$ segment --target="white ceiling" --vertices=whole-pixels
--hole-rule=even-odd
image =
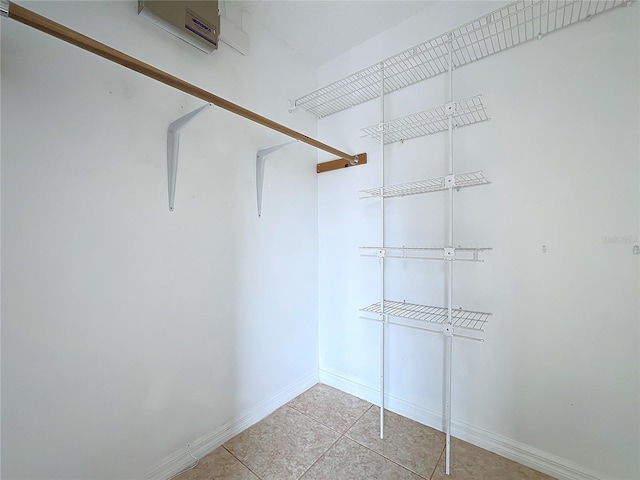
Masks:
[[[241,0],[237,2],[245,12],[251,15],[275,36],[304,57],[311,65],[318,66],[385,30],[428,8],[432,1],[424,0],[409,1],[403,0],[364,0],[360,1],[296,0]]]

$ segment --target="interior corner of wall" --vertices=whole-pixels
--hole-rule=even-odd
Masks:
[[[220,40],[243,55],[249,55],[250,51],[250,39],[248,34],[239,26],[234,23],[225,16],[221,16],[220,19]]]

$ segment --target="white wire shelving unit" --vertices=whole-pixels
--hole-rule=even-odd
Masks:
[[[401,247],[384,247],[366,246],[360,248],[360,255],[364,257],[369,257],[424,260],[448,260],[474,262],[485,262],[480,257],[481,253],[492,250],[492,248],[486,247],[473,248],[469,247]]]
[[[448,308],[409,303],[402,301],[384,300],[382,308],[380,301],[359,310],[372,316],[362,316],[366,319],[381,321],[383,316],[395,317],[399,319],[416,321],[412,324],[399,324],[404,326],[438,332],[443,332],[445,328],[451,329],[451,335],[481,341],[485,341],[480,337],[474,335],[484,332],[484,327],[491,315],[491,313],[471,311],[460,309],[453,309],[452,322],[448,324]]]
[[[380,146],[381,186],[360,191],[360,198],[378,198],[380,202],[381,224],[380,246],[360,247],[360,255],[366,257],[377,257],[380,265],[379,301],[361,309],[361,318],[380,322],[380,438],[384,438],[385,386],[385,351],[386,325],[391,324],[440,333],[444,340],[444,392],[445,472],[449,476],[451,467],[452,374],[454,337],[483,341],[484,328],[491,313],[453,308],[454,261],[482,262],[480,255],[491,248],[454,247],[454,189],[490,183],[482,171],[454,174],[454,132],[458,128],[489,120],[480,95],[455,101],[453,93],[453,73],[457,68],[544,36],[618,7],[631,4],[634,0],[518,0],[323,87],[294,101],[294,105],[322,118],[379,97],[380,108],[379,123],[361,129],[362,136],[376,139]],[[447,247],[391,247],[386,245],[385,203],[387,198],[447,190]],[[447,176],[395,185],[385,185],[385,145],[441,132],[448,132],[446,160]],[[444,281],[446,306],[434,306],[388,300],[386,296],[385,265],[391,259],[441,260],[446,262]],[[447,101],[444,105],[389,121],[385,120],[385,95],[445,73],[449,84]]]
[[[519,0],[372,65],[295,100],[294,105],[310,112],[320,118],[325,117],[411,85],[447,72],[450,45],[453,67],[459,67],[547,35],[621,6],[629,4],[630,0]],[[384,79],[383,93],[380,90],[380,83]]]
[[[401,184],[371,188],[360,191],[360,198],[386,197],[384,198],[398,197],[442,191],[452,188],[461,188],[489,184],[490,182],[481,170],[480,171],[451,175]]]
[[[384,144],[400,142],[410,139],[447,131],[450,116],[452,116],[454,128],[457,128],[489,120],[480,95],[469,98],[450,103],[392,120],[388,122],[367,127],[361,129],[362,136],[378,139],[384,134]]]

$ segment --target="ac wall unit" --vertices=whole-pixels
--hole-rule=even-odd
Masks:
[[[220,30],[220,20],[217,0],[197,1],[186,0],[182,1],[138,0],[138,15],[151,21],[156,25],[206,53],[210,53],[218,48],[218,42]]]

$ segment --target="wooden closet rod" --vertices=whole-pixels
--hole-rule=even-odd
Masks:
[[[143,62],[42,16],[16,4],[3,0],[2,5],[2,15],[10,18],[86,50],[160,82],[257,123],[346,160],[351,164],[358,164],[358,155],[351,155],[323,143],[231,102]]]

